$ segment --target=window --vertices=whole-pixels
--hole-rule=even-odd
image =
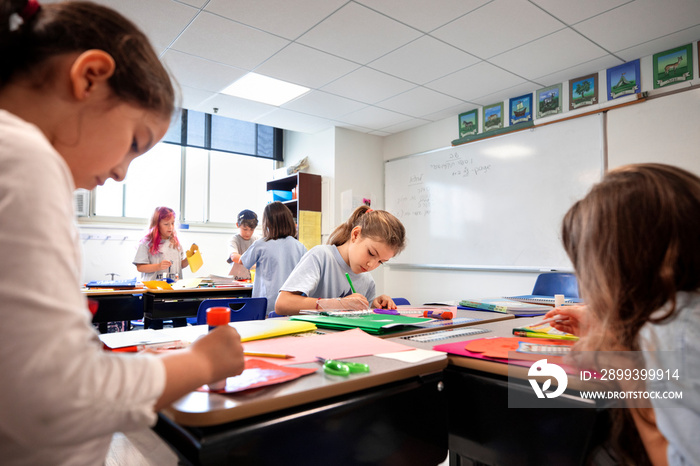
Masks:
[[[252,209],[260,215],[269,198],[265,183],[271,179],[276,160],[281,160],[281,130],[251,123],[185,110],[181,118],[171,126],[163,141],[147,153],[133,161],[123,182],[119,183],[110,180],[94,191],[94,210],[97,217],[149,218],[156,206],[168,206],[178,212],[183,223],[235,223],[236,214],[243,209]]]

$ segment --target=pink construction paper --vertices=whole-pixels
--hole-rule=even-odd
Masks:
[[[340,359],[411,350],[415,348],[372,336],[359,329],[353,329],[345,331],[330,333],[323,335],[288,336],[262,340],[251,341],[243,343],[244,351],[252,352],[289,354],[295,357],[287,359],[264,358],[255,355],[255,358],[284,365],[315,362],[317,357],[322,357],[326,359]]]

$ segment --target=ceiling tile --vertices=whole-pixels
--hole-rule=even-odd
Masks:
[[[326,118],[335,118],[345,114],[353,112],[367,106],[367,104],[348,99],[321,91],[312,91],[282,106],[283,108],[299,112]]]
[[[370,134],[375,134],[380,135],[380,133],[387,133],[392,134],[397,133],[421,126],[430,123],[430,120],[420,119],[417,118],[383,128],[381,131],[375,131]]]
[[[448,76],[426,84],[426,87],[436,90],[445,94],[454,96],[465,101],[473,101],[479,97],[490,94],[504,88],[508,88],[526,81],[524,79],[486,62],[482,62],[475,65],[459,71]]]
[[[412,119],[411,117],[387,110],[376,107],[368,106],[358,111],[346,115],[338,120],[352,124],[369,128],[375,130],[382,130],[383,128],[405,122]]]
[[[522,95],[536,91],[541,86],[526,82],[506,89],[500,90],[492,94],[476,99],[475,101],[478,105],[483,106],[503,101],[507,103],[510,98],[518,97]]]
[[[270,105],[239,98],[222,94],[216,94],[199,105],[193,110],[209,113],[215,113],[213,109],[217,107],[219,115],[245,121],[253,121],[277,109],[277,107]]]
[[[303,0],[285,1],[263,0],[212,0],[206,5],[206,10],[264,31],[292,40],[304,33],[345,4],[348,0]]]
[[[124,15],[136,24],[149,38],[157,52],[161,53],[170,45],[187,26],[198,12],[196,8],[169,0],[102,0],[98,3],[112,8]]]
[[[562,70],[606,55],[606,51],[591,42],[570,29],[565,29],[519,47],[489,60],[493,64],[507,69],[511,72],[527,79],[533,79],[540,76],[557,72]]]
[[[575,29],[582,33],[601,46],[612,52],[627,49],[639,43],[662,37],[680,30],[700,24],[700,0],[675,0],[671,1],[647,0],[637,0],[576,25]]]
[[[461,104],[451,107],[442,110],[431,114],[425,115],[422,118],[426,120],[433,121],[437,121],[442,120],[449,117],[456,116],[464,112],[471,110],[478,107],[475,103],[462,103]]]
[[[562,70],[556,73],[544,75],[533,80],[538,83],[543,87],[547,87],[554,84],[563,83],[571,79],[583,76],[624,63],[623,61],[612,55],[606,55],[606,56]]]
[[[651,40],[635,46],[616,52],[616,55],[626,61],[630,61],[639,58],[650,55],[693,42],[697,41],[700,36],[700,25],[691,27],[675,33],[670,34],[660,38]]]
[[[256,123],[262,124],[275,127],[280,127],[284,125],[285,129],[302,132],[313,133],[332,127],[333,123],[331,120],[303,114],[284,109],[278,108],[264,116],[255,120]]]
[[[477,58],[447,44],[429,36],[424,36],[372,62],[367,66],[418,84],[423,84],[479,62]],[[420,66],[415,65],[420,62]]]
[[[480,8],[431,33],[430,34],[480,58],[485,59],[512,49],[520,45],[544,36],[564,27],[562,23],[527,1],[511,0],[496,0]]]
[[[255,67],[288,44],[288,41],[264,32],[249,27],[207,12],[201,12],[172,46],[173,49],[225,64],[249,70]],[[225,42],[228,46],[222,46],[222,38],[226,38]]]
[[[162,59],[175,78],[178,84],[194,88],[210,91],[218,92],[247,73],[247,71],[239,68],[232,67],[180,52],[170,49],[163,55]]]
[[[529,0],[566,24],[571,25],[595,16],[624,4],[631,2],[635,0],[587,0],[584,8],[579,0]]]
[[[176,103],[182,108],[189,109],[196,109],[205,101],[217,95],[217,93],[196,88],[192,88],[187,86],[182,85],[175,88],[183,94],[180,97],[180,102]],[[211,109],[209,109],[207,113],[211,113]]]
[[[459,99],[454,98],[423,87],[417,87],[406,92],[380,102],[376,104],[376,106],[415,117],[421,117],[424,115],[434,113],[449,107],[452,107],[461,103]]]
[[[467,13],[487,3],[492,0],[433,0],[429,1],[421,0],[358,0],[356,1],[410,26],[414,27],[424,32],[428,32],[449,22],[455,18]]]
[[[315,89],[320,87],[360,67],[360,65],[314,49],[293,42],[254,70],[254,72]]]
[[[415,85],[411,83],[365,67],[363,67],[323,87],[322,90],[338,95],[370,104],[383,100],[415,87]]]
[[[347,5],[299,38],[298,42],[361,64],[365,64],[419,37],[422,33],[356,3],[348,3]]]

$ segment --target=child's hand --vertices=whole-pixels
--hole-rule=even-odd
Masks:
[[[344,309],[361,310],[368,309],[369,305],[367,298],[363,295],[359,293],[354,293],[352,294],[340,299]]]
[[[373,308],[390,309],[397,309],[397,307],[393,300],[389,296],[385,295],[381,295],[374,299],[372,306]]]
[[[162,270],[167,269],[172,266],[172,262],[168,260],[164,260],[158,265],[160,265],[160,269],[158,270]]]
[[[238,332],[232,327],[228,325],[223,325],[217,327],[206,335],[196,340],[190,347],[191,351],[196,354],[201,358],[202,364],[206,365],[211,375],[207,383],[222,380],[228,377],[238,375],[243,371],[244,365],[243,349]]]
[[[591,322],[590,316],[585,305],[570,305],[556,308],[546,313],[542,318],[547,319],[556,317],[560,317],[559,321],[551,322],[550,325],[554,328],[561,331],[579,336],[584,336],[587,332]]]

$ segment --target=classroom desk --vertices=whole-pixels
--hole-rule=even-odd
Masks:
[[[522,384],[508,384],[508,365],[500,363],[453,355],[449,355],[449,364],[444,373],[445,393],[448,401],[450,466],[481,464],[540,464],[579,465],[586,464],[593,455],[602,454],[598,449],[608,433],[609,415],[608,411],[592,402],[588,403],[565,394],[557,398],[545,400],[551,408],[508,408],[509,387],[516,396],[532,397],[532,388],[526,380],[528,367],[518,367],[511,373],[522,379]],[[476,326],[491,331],[487,333],[432,342],[418,342],[405,337],[396,338],[397,342],[424,349],[429,349],[438,344],[496,336],[512,336],[512,327],[532,324],[542,318],[536,317],[494,322]],[[575,385],[576,379],[570,377],[569,390]]]
[[[185,317],[196,317],[199,303],[206,299],[252,297],[252,284],[242,287],[209,287],[175,290],[158,290],[148,289],[144,291],[144,328],[155,327],[164,320],[176,319],[174,326],[186,325]]]
[[[100,333],[106,333],[108,323],[120,321],[129,322],[132,320],[142,319],[144,315],[144,299],[143,297],[144,289],[115,290],[96,289],[92,290],[83,290],[83,294],[89,299],[94,300],[98,302],[98,308],[92,320],[92,324],[97,324]]]
[[[353,375],[348,378],[329,376],[320,371],[290,382],[239,395],[223,395],[200,392],[192,392],[161,413],[154,430],[179,453],[182,462],[194,464],[278,465],[282,464],[335,465],[408,464],[437,465],[447,457],[447,426],[445,398],[442,392],[442,371],[447,364],[447,357],[441,357],[414,364],[378,357],[352,358],[370,365],[371,373]],[[315,363],[307,363],[299,367],[321,367]]]

